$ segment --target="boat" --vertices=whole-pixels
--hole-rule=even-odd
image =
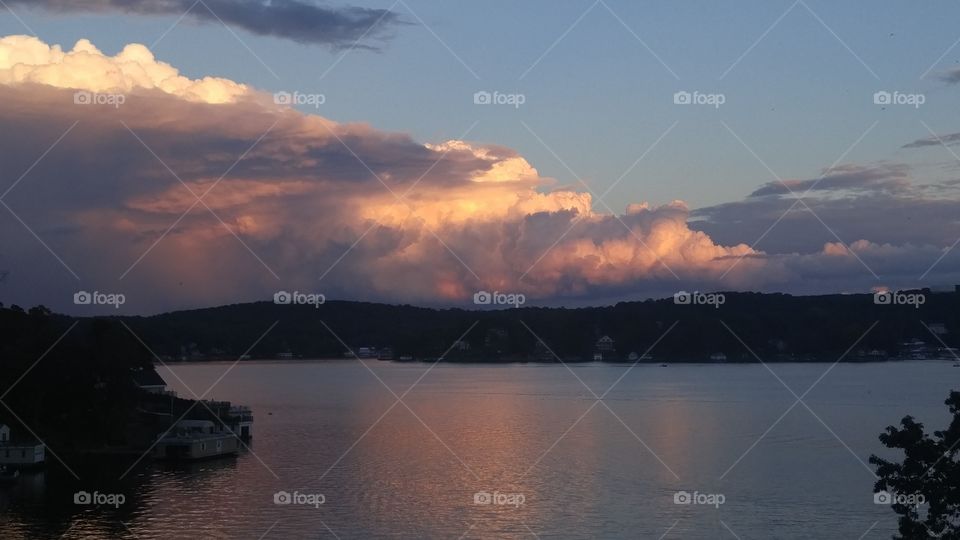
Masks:
[[[663,363],[659,365],[661,366],[659,367],[666,367],[669,365],[665,363]]]
[[[180,420],[168,432],[161,434],[152,452],[153,457],[161,460],[188,461],[237,455],[240,445],[240,440],[234,432],[225,432],[217,428],[213,421],[206,420]]]

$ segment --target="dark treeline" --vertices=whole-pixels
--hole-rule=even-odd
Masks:
[[[132,379],[132,374],[139,369],[152,369],[152,359],[149,353],[118,321],[106,319],[77,319],[55,314],[40,306],[27,311],[14,307],[0,310],[0,423],[11,426],[14,440],[33,440],[37,437],[56,445],[59,451],[112,444],[126,445],[130,424],[138,424],[136,412],[141,393]]]
[[[874,305],[873,295],[835,295],[799,297],[781,294],[726,293],[726,302],[720,307],[674,304],[672,299],[620,303],[614,306],[590,308],[529,308],[477,311],[334,301],[318,306],[277,305],[266,302],[184,311],[148,317],[123,318],[158,354],[169,359],[236,358],[247,352],[253,358],[274,358],[286,352],[302,358],[343,357],[346,350],[362,347],[392,348],[395,358],[405,354],[419,359],[438,358],[475,323],[463,339],[469,347],[458,347],[445,356],[449,360],[479,361],[552,359],[551,350],[563,359],[590,359],[599,337],[608,336],[614,340],[616,352],[604,357],[624,359],[631,351],[641,354],[660,339],[651,352],[658,359],[677,361],[705,361],[712,353],[725,353],[730,361],[755,361],[736,335],[765,360],[834,360],[860,340],[847,360],[862,360],[866,351],[895,357],[909,340],[924,340],[932,350],[955,345],[960,331],[960,293],[927,293],[925,303],[918,308],[905,305]],[[935,337],[928,327],[947,330]],[[275,321],[277,326],[253,346]],[[877,326],[863,337],[874,322]]]

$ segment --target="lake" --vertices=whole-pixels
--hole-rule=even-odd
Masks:
[[[248,405],[255,411],[254,440],[239,456],[182,466],[142,463],[131,468],[132,458],[66,461],[79,479],[52,463],[45,471],[25,475],[17,487],[0,489],[0,537],[7,538],[536,538],[891,538],[897,523],[889,507],[873,504],[873,475],[866,461],[873,452],[886,455],[877,434],[909,413],[935,430],[945,427],[950,417],[943,402],[960,377],[951,362],[926,361],[855,364],[725,364],[618,365],[584,364],[439,365],[336,360],[320,361],[181,364],[158,371],[183,398],[210,390],[208,397]],[[122,505],[76,505],[72,497],[78,491],[124,495]]]

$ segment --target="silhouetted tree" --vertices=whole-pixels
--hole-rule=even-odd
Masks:
[[[875,493],[885,491],[894,495],[891,501],[891,507],[899,516],[899,536],[894,538],[912,539],[927,538],[960,539],[960,464],[958,460],[958,443],[960,439],[960,392],[952,391],[945,402],[953,416],[951,423],[946,431],[934,431],[932,436],[925,433],[923,424],[915,421],[910,415],[901,419],[901,427],[889,426],[880,437],[881,442],[889,448],[902,450],[905,454],[902,462],[887,461],[875,455],[871,456],[870,462],[876,466],[879,478],[874,487]],[[917,498],[899,497],[897,495],[923,495],[924,505],[912,504]],[[920,510],[925,507],[925,515]]]

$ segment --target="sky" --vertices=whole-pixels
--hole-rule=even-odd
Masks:
[[[592,305],[665,296],[680,290],[756,290],[811,294],[960,284],[960,190],[960,33],[955,24],[960,7],[954,2],[853,4],[810,1],[738,3],[735,9],[712,2],[646,4],[626,1],[437,3],[412,0],[343,4],[246,0],[6,0],[0,9],[0,164],[0,301],[76,313],[144,313],[267,299],[280,290],[319,292],[331,298],[474,308],[473,295],[482,290],[524,294],[530,305]],[[78,291],[124,294],[123,306],[76,305]],[[92,103],[76,103],[76,92],[86,92]]]

